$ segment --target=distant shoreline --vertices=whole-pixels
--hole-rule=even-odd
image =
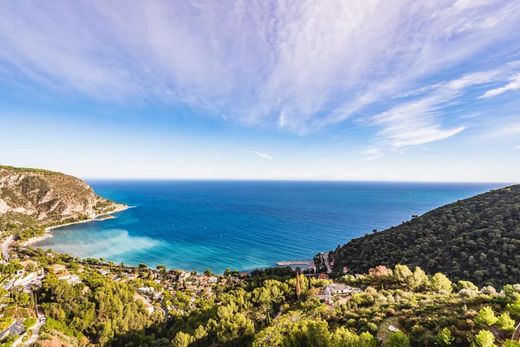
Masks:
[[[21,246],[25,247],[29,247],[34,244],[45,239],[50,238],[54,236],[52,232],[55,229],[71,225],[91,222],[94,221],[101,221],[106,219],[115,218],[113,214],[121,212],[130,208],[135,207],[121,204],[117,204],[115,209],[111,211],[105,212],[98,214],[91,218],[83,220],[61,224],[56,225],[45,228],[45,231],[43,235],[37,236],[30,238],[22,243]],[[99,218],[104,217],[106,218]]]

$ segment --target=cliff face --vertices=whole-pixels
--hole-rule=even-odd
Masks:
[[[91,218],[99,214],[110,212],[121,206],[97,195],[87,183],[75,177],[51,171],[0,166],[0,217],[8,215],[17,216],[16,220],[23,218],[37,225],[54,224],[64,221]]]

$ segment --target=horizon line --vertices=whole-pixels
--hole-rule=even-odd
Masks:
[[[351,179],[341,179],[297,178],[164,178],[142,177],[81,177],[82,180],[89,181],[172,181],[212,181],[231,182],[235,181],[248,182],[312,182],[335,183],[400,183],[408,183],[453,184],[498,184],[506,186],[520,184],[520,181],[516,182],[498,181],[459,181],[455,180],[451,181],[447,181],[443,180],[439,181],[419,180],[373,180]]]

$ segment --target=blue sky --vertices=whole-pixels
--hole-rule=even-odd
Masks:
[[[453,0],[447,1],[298,1],[84,1],[5,1],[0,3],[0,162],[11,165],[50,168],[86,178],[167,178],[310,179],[520,182],[520,1]]]

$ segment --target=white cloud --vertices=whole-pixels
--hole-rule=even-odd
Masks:
[[[256,151],[251,151],[251,153],[252,153],[259,157],[264,159],[271,160],[273,159],[271,155],[264,153]]]
[[[421,93],[436,79],[470,61],[476,61],[491,51],[498,56],[519,41],[520,2],[514,1],[443,1],[426,2],[409,0],[297,1],[225,2],[187,1],[172,3],[150,1],[129,3],[117,0],[108,2],[68,3],[47,1],[37,4],[21,1],[0,3],[0,64],[13,68],[0,71],[15,71],[54,88],[74,90],[96,98],[123,100],[155,99],[167,103],[182,103],[209,110],[225,118],[249,125],[267,125],[302,133],[364,115],[374,105],[395,100],[396,96],[413,95],[417,90]],[[419,129],[397,129],[402,125],[386,123],[380,135],[393,137],[394,146],[404,146],[420,142],[419,138],[434,140],[444,138],[460,131],[461,125],[442,128],[432,115],[427,121],[409,117]],[[395,104],[386,108],[387,114],[396,113]],[[394,135],[398,132],[410,134],[402,139]]]
[[[467,74],[459,78],[430,86],[421,91],[420,95],[406,101],[402,101],[389,109],[374,116],[371,123],[381,128],[377,134],[380,145],[396,149],[439,141],[453,136],[465,130],[466,126],[462,125],[442,126],[442,120],[447,108],[470,88],[492,82],[501,77],[509,70],[506,68]]]
[[[519,150],[520,150],[520,145],[516,145],[518,146],[514,146],[513,148]]]
[[[510,82],[503,86],[498,88],[492,89],[487,91],[482,95],[478,98],[487,98],[499,95],[504,93],[508,91],[516,90],[520,90],[520,73],[517,74],[511,78]]]

